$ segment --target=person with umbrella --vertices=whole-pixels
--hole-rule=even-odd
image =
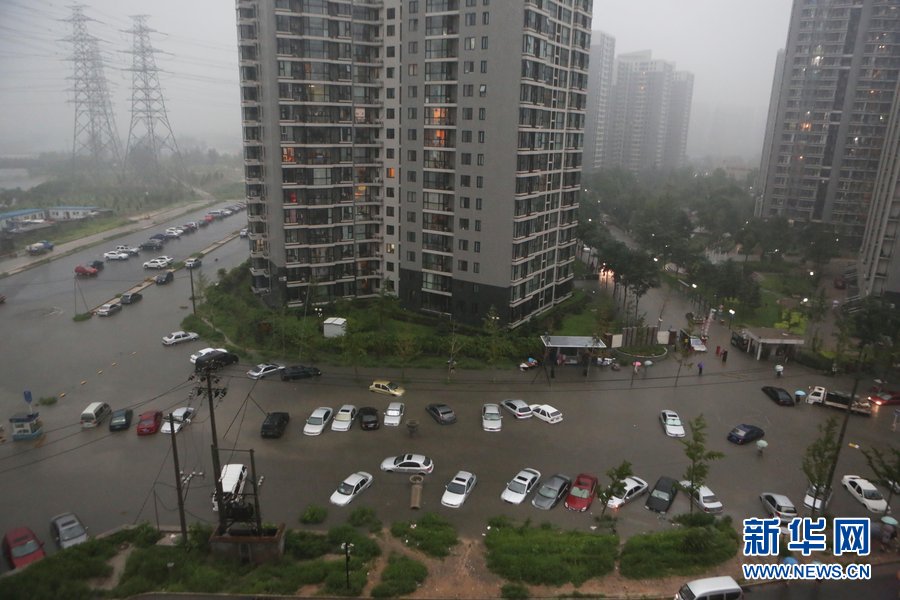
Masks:
[[[894,541],[897,537],[897,532],[898,522],[896,518],[886,515],[881,518],[881,551],[886,552],[892,549],[894,544]]]

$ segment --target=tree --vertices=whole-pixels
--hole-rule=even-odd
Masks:
[[[632,466],[630,462],[624,460],[621,464],[607,471],[606,474],[610,481],[608,485],[598,489],[597,497],[601,504],[601,512],[598,519],[603,519],[607,508],[607,503],[614,497],[621,496],[624,492],[624,480],[633,475]]]
[[[405,379],[405,369],[412,358],[418,353],[419,349],[418,341],[412,334],[404,332],[397,336],[394,350],[401,362],[402,368],[401,377]]]
[[[500,327],[500,318],[494,305],[492,305],[484,318],[483,325],[484,332],[487,337],[487,356],[489,365],[493,368],[501,352]]]
[[[363,337],[364,333],[360,331],[354,326],[352,322],[348,322],[348,327],[341,339],[341,344],[344,357],[354,367],[354,374],[357,380],[359,376],[358,371],[359,362],[366,356],[366,350]]]
[[[685,454],[690,462],[683,476],[688,483],[687,492],[692,496],[699,487],[705,485],[708,477],[711,461],[723,458],[724,454],[717,451],[708,450],[706,446],[706,429],[707,425],[702,413],[688,423],[691,433],[689,438],[679,440],[683,446]],[[690,504],[690,512],[693,513],[694,505],[693,500]]]
[[[802,469],[814,491],[814,500],[813,505],[810,509],[810,517],[816,517],[816,501],[822,499],[821,506],[824,510],[825,503],[831,492],[828,488],[830,484],[828,480],[830,469],[837,451],[837,434],[838,418],[832,415],[826,422],[819,425],[819,437],[808,446],[802,461]]]
[[[886,488],[888,492],[887,502],[889,506],[893,495],[900,485],[900,449],[894,447],[890,447],[885,451],[873,447],[871,450],[864,450],[862,451],[870,468],[875,476],[876,481]]]

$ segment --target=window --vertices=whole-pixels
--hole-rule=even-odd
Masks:
[[[486,36],[482,36],[481,41],[481,47],[483,50],[487,50],[489,46],[488,43],[488,37]]]
[[[389,19],[394,19],[395,17],[395,9],[390,7],[387,11],[386,17]]]
[[[394,150],[393,148],[390,148],[386,149],[386,158],[388,159],[392,159],[395,157]]]
[[[386,225],[386,234],[389,235],[394,235],[394,233],[395,227],[392,225]]]
[[[483,73],[487,73],[487,60],[481,60],[480,63],[480,72]]]
[[[485,141],[485,132],[483,131],[479,131],[478,134],[478,142],[480,143],[484,143]]]
[[[417,180],[417,175],[416,171],[410,170],[411,171],[407,171],[407,178],[408,182],[416,182]]]
[[[417,74],[417,69],[418,65],[417,63],[413,63],[408,65],[408,75],[412,76],[416,76]]]
[[[394,271],[394,263],[390,262],[386,262],[386,267],[387,271],[392,272]]]
[[[407,261],[415,263],[416,259],[416,253],[413,251],[407,251]]]
[[[477,0],[466,0],[466,7],[472,7],[476,6]]]
[[[415,223],[416,221],[416,212],[414,211],[407,211],[407,222],[411,223]]]
[[[476,46],[476,42],[474,36],[470,37],[466,37],[465,40],[465,49],[468,50],[474,50]]]
[[[413,85],[412,85],[408,87],[408,91],[407,94],[409,98],[416,98],[417,96],[417,86]]]
[[[395,89],[393,88],[386,88],[386,97],[389,99],[394,99],[395,97]]]
[[[418,12],[418,0],[410,0],[409,5],[409,12],[410,14],[414,14]]]
[[[464,260],[458,260],[457,267],[458,271],[467,271],[468,269],[468,262]]]
[[[395,131],[393,128],[390,128],[386,129],[386,135],[387,139],[394,139],[395,137]]]
[[[417,41],[410,41],[408,44],[408,53],[411,54],[416,54],[417,52]]]
[[[470,226],[468,218],[460,218],[459,221],[459,229],[465,231],[469,230],[469,226]]]
[[[472,84],[465,84],[463,87],[463,95],[467,97],[472,97],[474,88]]]
[[[470,204],[470,198],[468,197],[460,197],[460,204],[461,208],[468,209]]]
[[[472,139],[472,131],[470,130],[463,130],[462,132],[461,139],[463,143],[471,143]]]
[[[386,118],[389,119],[394,119],[395,117],[395,109],[391,108],[387,108],[389,109],[386,109]]]
[[[471,153],[461,153],[461,164],[466,165],[471,165],[471,162],[472,158]]]
[[[414,191],[408,191],[407,194],[407,202],[411,203],[415,203],[416,201],[416,192]]]
[[[476,16],[477,16],[475,12],[469,12],[465,14],[465,22],[466,26],[476,26]]]
[[[415,107],[408,107],[408,113],[407,118],[411,120],[413,120],[417,119],[417,108]]]
[[[386,190],[386,196],[392,199],[395,195],[395,188],[391,187],[387,187]]]
[[[479,241],[475,241],[474,244],[474,252],[476,253],[480,253],[481,247],[481,242]]]
[[[411,231],[407,231],[407,241],[413,243],[417,242],[416,241],[416,236],[415,232]]]
[[[487,93],[487,85],[482,83],[479,87],[479,96],[482,97],[486,97]]]
[[[482,198],[478,197],[475,200],[475,209],[477,210],[481,210],[482,208]]]
[[[417,129],[411,129],[413,128],[409,129],[408,130],[408,140],[416,140],[417,138]]]
[[[485,162],[484,154],[479,153],[478,155],[477,153],[477,165],[482,166],[486,163]]]
[[[474,222],[474,225],[475,231],[481,231],[481,220],[476,219]]]
[[[474,70],[474,61],[464,61],[464,73],[469,74],[467,73],[472,73]]]
[[[468,241],[463,239],[459,239],[458,242],[458,250],[464,251],[468,251]]]
[[[481,107],[483,108],[479,108],[479,120],[486,120],[486,108]]]
[[[385,208],[386,212],[386,216],[391,217],[393,217],[395,213],[394,212],[394,207],[392,206],[386,206]]]
[[[476,262],[474,262],[473,265],[473,272],[475,273],[479,273],[480,271],[480,263]]]
[[[490,22],[490,14],[487,10],[482,13],[482,24],[487,26]]]
[[[471,183],[470,176],[468,175],[460,175],[460,186],[463,187],[470,187]]]
[[[386,57],[391,58],[395,57],[395,53],[396,51],[395,46],[388,46],[386,49]]]
[[[394,167],[390,167],[386,169],[386,177],[389,178],[394,178],[396,174],[395,172],[395,168]]]
[[[463,109],[463,120],[472,120],[473,116],[473,108],[471,107],[466,107],[464,108]]]
[[[395,26],[393,25],[387,25],[386,30],[386,35],[389,36],[394,36],[395,34]]]
[[[388,67],[386,70],[386,77],[389,79],[393,79],[395,75],[394,74],[395,69],[392,67]]]
[[[414,163],[417,161],[417,151],[415,150],[408,150],[408,155],[407,160]]]
[[[409,32],[413,32],[417,31],[418,27],[418,19],[409,19],[408,26],[408,30]]]
[[[483,188],[484,180],[483,176],[477,176],[476,179],[476,187],[479,188]]]

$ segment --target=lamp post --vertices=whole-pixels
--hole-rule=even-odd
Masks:
[[[733,309],[729,309],[728,312],[730,316],[729,326],[729,330],[731,331],[733,327],[733,321],[735,314],[735,310]]]
[[[347,542],[341,544],[341,548],[345,551],[345,562],[346,584],[346,588],[349,592],[350,588],[350,560],[351,550],[354,544]]]

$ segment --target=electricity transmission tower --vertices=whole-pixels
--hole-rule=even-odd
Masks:
[[[151,44],[150,34],[156,31],[146,25],[147,15],[132,16],[134,27],[126,32],[133,34],[133,49],[129,52],[133,55],[132,68],[132,96],[131,117],[125,163],[134,167],[139,157],[142,164],[158,167],[161,155],[166,150],[175,155],[180,156],[171,126],[168,119],[163,95],[158,76],[159,69],[156,65],[155,56],[156,51]]]
[[[75,106],[75,117],[73,143],[73,159],[86,156],[96,166],[110,162],[119,163],[121,159],[119,140],[106,79],[104,72],[104,63],[100,53],[98,39],[87,31],[87,22],[93,20],[84,15],[83,5],[72,5],[72,14],[66,21],[72,24],[73,34],[64,40],[73,44],[73,53],[71,59],[74,65],[73,86],[70,90],[74,96],[71,101]]]

